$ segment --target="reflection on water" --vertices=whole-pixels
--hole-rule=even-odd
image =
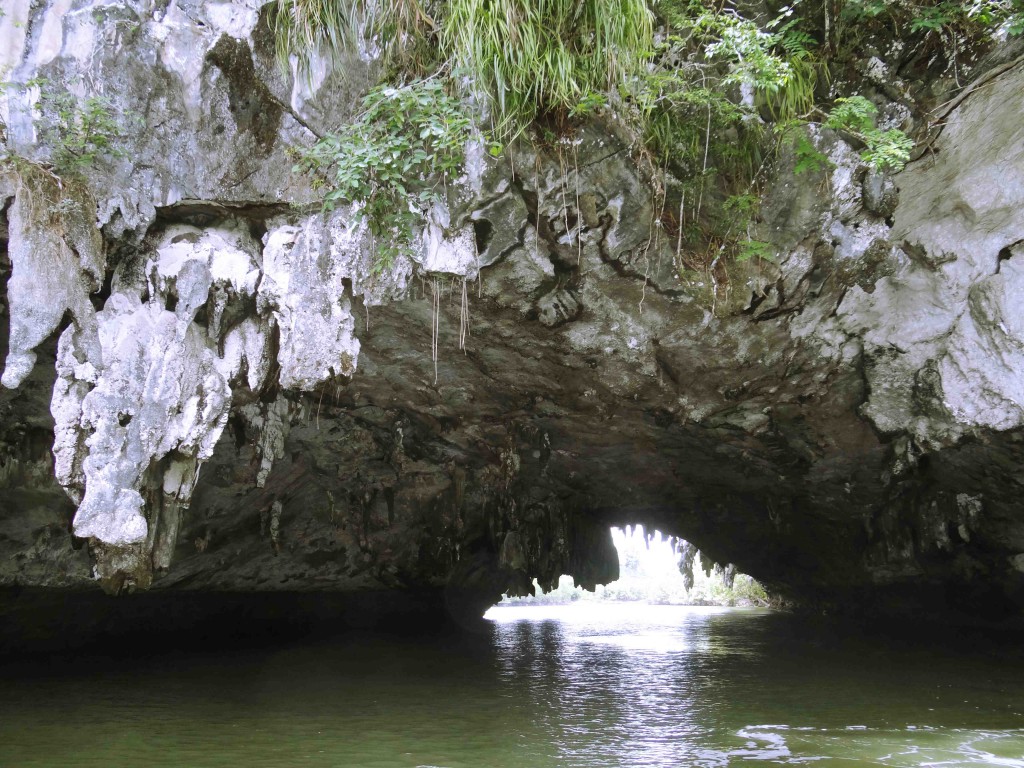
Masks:
[[[857,638],[792,617],[755,610],[586,604],[560,608],[496,608],[489,635],[413,637],[349,634],[332,643],[207,656],[161,653],[142,660],[78,659],[68,666],[0,666],[0,766],[158,766],[277,766],[500,768],[620,766],[708,766],[821,763],[848,766],[1024,766],[1024,659],[1016,646],[941,637],[924,644],[891,637]]]
[[[769,763],[800,764],[824,759],[849,765],[927,766],[978,764],[1024,766],[1024,669],[1016,652],[994,661],[969,649],[859,641],[802,625],[801,620],[764,611],[624,605],[576,605],[560,609],[495,609],[497,649],[507,675],[518,680],[528,676],[530,689],[557,699],[550,708],[558,713],[558,763],[571,765],[698,766]],[[544,661],[548,648],[556,648],[555,659]]]

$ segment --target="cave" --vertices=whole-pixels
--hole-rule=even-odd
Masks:
[[[769,764],[851,759],[871,764],[1022,764],[1024,488],[1024,21],[1015,1],[747,2],[308,2],[8,0],[0,21],[0,765],[487,766],[491,768]],[[646,615],[625,598],[602,610],[622,570],[613,530],[642,528],[666,536],[686,588]],[[741,573],[760,585],[753,605],[683,605],[695,581]],[[527,597],[572,583],[576,604],[598,607],[573,619],[528,612]],[[504,599],[527,614],[496,621],[487,611]]]
[[[738,572],[734,564],[717,564],[690,542],[636,525],[610,530],[618,561],[618,575],[606,583],[596,585],[592,591],[583,588],[572,575],[564,574],[555,582],[542,586],[535,578],[532,591],[525,595],[506,595],[485,614],[484,619],[502,621],[518,616],[502,608],[530,608],[541,606],[557,609],[579,605],[604,611],[616,604],[769,608],[778,606],[759,583],[748,575]]]
[[[212,131],[210,117],[238,112],[239,83],[203,69],[201,88],[183,90],[165,66],[126,74],[116,107],[181,127],[123,138],[134,163],[107,165],[48,208],[33,204],[24,177],[3,177],[2,325],[5,388],[0,393],[0,587],[10,616],[34,605],[108,604],[125,617],[211,595],[276,603],[352,604],[345,621],[379,603],[382,620],[407,610],[470,624],[503,593],[519,594],[568,574],[588,588],[609,581],[616,567],[607,527],[640,524],[682,538],[757,579],[784,604],[813,613],[882,615],[979,625],[1016,625],[1024,614],[1024,520],[1017,514],[1022,473],[1019,336],[1015,301],[1021,233],[1016,198],[972,209],[980,168],[1019,169],[1017,134],[985,132],[1016,120],[1020,69],[994,51],[977,72],[980,88],[954,103],[922,159],[896,174],[873,171],[840,131],[819,130],[819,186],[793,183],[781,155],[754,226],[777,255],[693,271],[676,217],[638,171],[627,143],[598,120],[573,127],[571,168],[559,143],[514,143],[504,156],[481,158],[417,237],[418,248],[382,272],[373,263],[379,248],[366,223],[348,209],[318,210],[315,184],[293,173],[277,135],[310,139],[314,121],[340,112],[367,63],[353,64],[348,86],[328,77],[301,113],[279,107],[261,130]],[[260,100],[287,105],[266,50],[197,26],[214,64],[225,49],[260,83]],[[147,35],[101,51],[105,67],[114,72],[161,41]],[[11,122],[8,144],[31,151],[25,123]],[[7,620],[1,634],[16,636],[32,622]],[[109,22],[68,17],[68,42],[78,26]],[[52,196],[54,181],[44,175],[28,181]]]
[[[1021,595],[1015,570],[999,578],[992,538],[1012,531],[1015,495],[1006,487],[983,488],[994,467],[1013,467],[1018,443],[1013,431],[926,453],[910,438],[884,439],[864,418],[860,407],[870,395],[860,367],[839,367],[824,377],[806,350],[770,347],[777,330],[760,340],[764,366],[745,361],[737,371],[702,352],[706,344],[724,354],[750,322],[695,341],[686,330],[649,340],[649,357],[628,354],[630,337],[604,355],[564,348],[567,331],[522,323],[519,310],[485,294],[469,298],[471,336],[459,350],[461,279],[440,279],[437,309],[433,288],[415,284],[407,301],[371,307],[365,297],[346,298],[361,323],[359,369],[339,377],[333,364],[310,393],[290,391],[274,381],[263,351],[237,366],[229,418],[197,477],[186,507],[164,478],[192,460],[181,451],[141,465],[148,523],[158,537],[141,548],[103,544],[72,529],[73,505],[54,479],[47,439],[30,444],[12,436],[8,444],[31,453],[10,458],[6,508],[30,510],[23,498],[47,500],[33,527],[8,516],[11,589],[104,590],[134,600],[114,609],[130,616],[149,601],[159,615],[161,598],[188,602],[182,595],[251,593],[320,594],[328,604],[350,593],[363,605],[406,601],[415,614],[427,605],[465,625],[504,592],[528,590],[534,577],[547,584],[565,572],[592,588],[615,574],[608,526],[642,524],[694,542],[713,557],[763,581],[773,593],[811,610],[888,612],[983,623],[1013,618]],[[166,213],[149,237],[157,248],[203,247],[249,230],[230,216],[206,228],[168,222]],[[32,384],[5,394],[10,414],[46,414],[56,352],[56,331],[41,348]],[[216,310],[213,297],[199,307],[206,334],[217,317],[223,334],[242,332],[253,300]],[[111,433],[129,436],[140,411],[128,398],[109,416]],[[151,298],[168,314],[181,308],[182,278]],[[613,343],[607,318],[584,313],[577,322]],[[668,299],[652,291],[646,299],[648,318]],[[635,281],[615,295],[633,312]],[[273,327],[265,337],[270,351],[286,342]],[[694,413],[699,397],[710,414]],[[436,326],[438,357],[430,354]]]

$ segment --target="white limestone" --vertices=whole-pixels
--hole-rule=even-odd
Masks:
[[[863,411],[883,432],[908,432],[921,445],[945,446],[980,428],[1004,430],[1024,425],[1024,330],[1021,297],[1024,293],[1024,270],[1018,264],[1024,232],[1024,127],[1018,117],[1024,111],[1024,73],[1018,67],[969,97],[950,117],[933,149],[896,177],[901,196],[889,240],[903,245],[914,262],[892,277],[881,279],[871,294],[853,287],[836,313],[846,331],[862,336],[869,359],[868,378],[871,395]],[[1000,253],[1013,257],[1000,262]]]
[[[215,363],[215,354],[202,330],[152,302],[142,304],[136,297],[116,293],[97,316],[103,353],[94,387],[85,394],[78,409],[70,398],[55,399],[58,440],[54,447],[58,468],[75,468],[77,456],[84,455],[79,476],[74,472],[57,478],[65,485],[75,487],[84,478],[84,493],[73,523],[77,536],[96,538],[108,544],[125,545],[144,541],[148,530],[140,488],[149,469],[171,453],[195,463],[209,458],[227,420],[231,394]],[[77,352],[73,328],[61,335],[61,359],[66,361],[68,352]],[[83,393],[63,369],[60,373],[62,391]],[[162,482],[187,499],[192,484]],[[186,473],[179,465],[173,476],[180,478]]]
[[[36,359],[35,348],[55,331],[66,313],[70,312],[74,320],[90,340],[83,339],[83,344],[95,345],[95,323],[89,293],[98,288],[105,266],[102,243],[91,218],[87,201],[69,198],[58,219],[60,227],[53,227],[48,196],[54,192],[46,178],[40,184],[28,179],[0,178],[0,200],[13,195],[14,200],[8,211],[10,241],[8,248],[13,270],[7,288],[11,317],[9,349],[1,381],[6,388],[17,388],[33,369]]]
[[[253,296],[260,277],[257,246],[242,226],[200,229],[182,224],[167,228],[143,271],[146,286],[132,286],[128,279],[91,319],[98,331],[98,346],[73,325],[62,334],[58,352],[58,376],[51,407],[56,422],[54,454],[57,478],[79,504],[74,523],[76,534],[119,546],[137,544],[151,537],[142,490],[154,478],[165,497],[186,508],[202,462],[210,457],[227,420],[232,400],[230,384],[245,367],[245,382],[253,391],[261,386],[270,368],[266,323],[249,317],[227,332],[220,354],[221,334],[209,332],[232,297]],[[207,328],[195,323],[197,311],[205,305],[208,309]],[[150,298],[144,304],[140,297],[145,292]],[[66,274],[75,279],[75,268]]]
[[[330,258],[330,243],[315,217],[303,227],[282,226],[268,234],[264,254],[264,276],[259,289],[260,308],[274,317],[280,331],[279,363],[281,384],[286,388],[310,390],[334,376],[350,376],[354,373],[360,346],[355,336],[351,302],[343,281],[352,274],[345,264]]]

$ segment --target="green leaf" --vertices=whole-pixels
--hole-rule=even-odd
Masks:
[[[378,253],[396,255],[412,246],[413,230],[420,218],[409,211],[411,203],[425,209],[424,201],[433,200],[425,180],[452,173],[462,165],[464,148],[470,137],[471,122],[464,112],[462,103],[446,94],[439,81],[415,81],[401,88],[380,87],[369,93],[363,103],[371,106],[356,123],[338,133],[326,136],[309,150],[300,151],[304,167],[334,167],[334,190],[325,197],[325,205],[332,205],[342,197],[353,203],[361,203],[360,216],[366,220],[378,243]]]
[[[735,258],[737,262],[744,262],[756,258],[772,262],[776,260],[773,247],[770,243],[748,239],[738,244],[737,254]]]

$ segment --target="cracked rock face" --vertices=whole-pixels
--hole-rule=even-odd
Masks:
[[[1024,196],[1024,128],[1015,117],[1024,107],[1020,73],[999,77],[968,99],[952,114],[932,148],[898,177],[900,200],[888,239],[906,252],[911,261],[896,274],[880,281],[871,295],[854,288],[839,309],[847,328],[862,335],[867,343],[866,355],[875,359],[868,379],[873,393],[864,410],[881,431],[906,433],[919,443],[946,446],[984,429],[1005,431],[1021,426],[1024,403],[1024,380],[1021,376],[1020,267],[1014,260],[1024,241],[1024,223],[1019,212]]]
[[[573,138],[542,151],[519,145],[495,162],[470,145],[465,176],[425,218],[414,249],[385,271],[374,270],[375,244],[353,209],[319,213],[307,180],[291,173],[286,151],[350,117],[376,66],[354,56],[348,67],[318,63],[311,81],[276,71],[263,8],[245,3],[29,4],[20,0],[0,24],[0,68],[21,83],[39,75],[77,88],[101,82],[120,112],[145,122],[128,140],[127,154],[98,163],[56,213],[34,206],[23,179],[4,177],[0,186],[3,390],[0,394],[0,585],[61,589],[103,586],[109,591],[398,592],[435,595],[452,610],[477,610],[506,589],[521,592],[569,573],[585,586],[613,579],[618,565],[607,527],[638,523],[686,538],[710,556],[804,602],[945,613],[955,609],[1018,620],[1024,608],[1024,518],[1019,513],[1024,471],[1024,329],[1021,318],[1024,187],[1024,69],[1008,67],[952,110],[930,150],[894,178],[869,171],[841,137],[819,128],[810,137],[835,166],[812,180],[792,176],[783,156],[752,237],[772,244],[777,259],[692,271],[663,226],[658,202],[610,125],[582,126]],[[12,89],[2,104],[10,148],[37,158],[25,98]]]

